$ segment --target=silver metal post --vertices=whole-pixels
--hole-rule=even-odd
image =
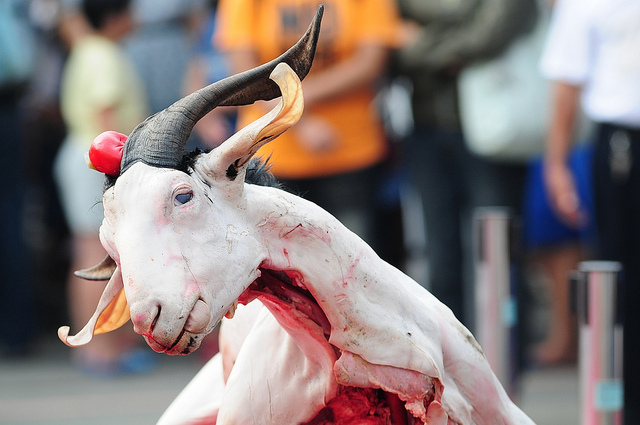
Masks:
[[[475,284],[475,335],[482,347],[490,365],[503,385],[512,396],[514,395],[517,370],[517,325],[518,317],[515,264],[512,254],[512,239],[513,217],[508,208],[478,208],[474,213],[474,262]]]
[[[622,354],[623,340],[623,327],[620,318],[620,274],[622,267],[619,262],[589,261],[580,263],[576,291],[576,304],[579,321],[579,362],[582,408],[582,425],[621,425],[623,421],[623,358]]]

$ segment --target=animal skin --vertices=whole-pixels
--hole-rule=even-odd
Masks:
[[[244,182],[248,163],[258,149],[291,127],[302,115],[303,101],[299,74],[307,74],[278,59],[254,77],[261,88],[269,74],[283,96],[278,106],[259,120],[239,132],[210,153],[201,153],[182,171],[183,160],[163,159],[156,164],[146,148],[132,158],[139,137],[161,144],[166,134],[153,128],[157,121],[166,122],[164,115],[150,118],[128,137],[119,176],[112,176],[103,197],[105,216],[100,231],[101,242],[116,266],[92,319],[76,336],[70,336],[68,326],[59,329],[59,337],[71,347],[89,342],[93,334],[110,331],[131,319],[135,331],[143,336],[153,350],[173,355],[191,354],[224,316],[233,317],[238,305],[259,300],[271,314],[260,314],[240,347],[225,384],[223,362],[215,359],[205,377],[211,376],[210,400],[219,400],[219,408],[206,419],[219,424],[364,424],[530,424],[534,423],[510,400],[472,335],[439,300],[404,273],[382,260],[366,243],[319,206],[277,188],[254,185]],[[170,111],[190,112],[186,100]],[[207,105],[214,102],[201,92],[196,100]],[[193,384],[197,388],[206,389],[206,379]],[[238,88],[254,87],[243,78]],[[194,123],[202,113],[198,112],[187,118]]]

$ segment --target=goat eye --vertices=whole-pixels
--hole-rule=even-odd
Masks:
[[[183,205],[190,201],[193,197],[193,192],[188,192],[184,193],[180,193],[175,196],[175,201],[176,205]]]

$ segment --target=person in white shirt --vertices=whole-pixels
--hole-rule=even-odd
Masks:
[[[598,233],[597,256],[600,260],[620,261],[624,268],[624,292],[622,309],[624,318],[624,376],[625,424],[640,424],[640,366],[635,358],[640,351],[640,309],[637,305],[640,300],[640,174],[640,2],[636,0],[558,0],[555,6],[546,48],[541,61],[541,68],[544,75],[554,82],[553,118],[548,135],[544,166],[544,176],[551,203],[559,217],[570,225],[578,225],[589,218],[577,198],[574,179],[566,165],[579,108],[596,124],[594,138],[596,144],[593,169],[595,208],[595,221]]]

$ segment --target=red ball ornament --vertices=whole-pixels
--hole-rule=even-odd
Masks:
[[[123,148],[128,136],[114,131],[106,131],[96,137],[89,148],[88,155],[89,160],[93,168],[110,176],[119,176]]]

